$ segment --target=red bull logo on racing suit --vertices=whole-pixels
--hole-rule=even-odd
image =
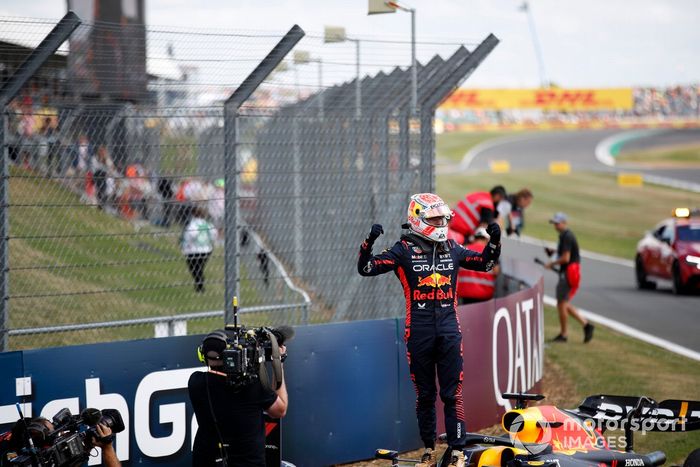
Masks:
[[[416,287],[431,287],[437,289],[429,292],[422,292],[419,290],[413,290],[413,301],[438,300],[454,300],[454,295],[452,287],[449,287],[448,290],[444,291],[439,288],[446,285],[451,286],[451,277],[444,276],[436,272],[422,278],[420,277]]]

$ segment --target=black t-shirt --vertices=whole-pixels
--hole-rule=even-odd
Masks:
[[[189,397],[192,403],[199,427],[195,439],[193,449],[193,467],[207,467],[216,465],[215,459],[220,458],[219,439],[209,403],[210,400],[223,442],[228,445],[228,467],[234,467],[265,467],[265,436],[263,411],[269,408],[277,399],[276,392],[265,388],[257,381],[241,388],[236,389],[226,384],[225,377],[209,372],[196,372],[191,375],[188,384]],[[208,386],[209,398],[207,392],[207,381]]]
[[[558,257],[562,257],[563,253],[569,251],[570,253],[570,258],[569,263],[580,263],[580,257],[578,244],[575,236],[572,231],[568,229],[561,233],[560,232],[558,248],[557,251]],[[567,265],[562,265],[562,271],[565,270]]]

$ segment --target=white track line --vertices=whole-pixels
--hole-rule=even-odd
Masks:
[[[612,156],[611,151],[612,147],[620,143],[639,138],[650,136],[664,131],[666,130],[650,130],[633,130],[616,133],[604,139],[597,144],[595,150],[596,159],[603,164],[614,168],[616,164],[615,158]]]
[[[602,254],[584,250],[580,250],[580,256],[586,258],[609,263],[634,268],[634,261],[626,259]],[[519,239],[521,242],[536,246],[545,246],[556,249],[557,244],[555,243],[546,241],[523,235]],[[518,241],[517,237],[512,240]]]
[[[465,153],[459,165],[459,171],[466,171],[469,167],[475,157],[477,157],[480,153],[493,147],[517,141],[532,139],[541,137],[541,135],[535,135],[529,134],[527,135],[518,135],[498,137],[482,142],[473,147]]]
[[[688,182],[666,177],[659,176],[647,174],[643,174],[644,180],[647,183],[649,183],[668,187],[700,193],[700,184],[696,183]]]
[[[616,161],[611,153],[612,147],[620,143],[639,138],[652,136],[667,130],[656,129],[658,130],[636,130],[623,132],[614,134],[598,143],[595,148],[595,157],[601,163],[612,168],[616,166]],[[668,187],[700,193],[700,184],[651,174],[643,173],[644,182]]]
[[[696,361],[700,361],[700,353],[674,343],[639,330],[617,321],[587,310],[578,308],[582,315],[594,323],[600,324],[623,334],[648,343],[662,348],[666,350],[691,359]],[[556,306],[556,298],[546,295],[544,297],[544,303],[551,306]]]

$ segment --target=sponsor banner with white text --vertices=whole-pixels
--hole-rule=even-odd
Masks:
[[[75,415],[87,407],[119,409],[127,429],[116,436],[116,451],[123,464],[186,466],[191,464],[191,449],[197,425],[187,393],[187,381],[192,372],[204,370],[195,355],[202,336],[175,337],[0,353],[0,432],[6,431],[17,418],[15,403],[20,403],[26,416],[40,415],[50,418],[66,406]],[[281,424],[282,458],[306,467],[343,463],[366,458],[376,447],[389,446],[402,451],[420,447],[415,417],[415,395],[408,371],[403,336],[404,318],[297,326],[295,339],[287,345],[290,355],[285,364],[290,402],[289,412]],[[501,392],[538,391],[543,372],[543,283],[539,272],[533,286],[506,297],[458,308],[464,347],[464,397],[468,430],[476,430],[498,423],[503,412],[510,407],[510,402],[499,397]],[[92,457],[90,465],[100,464],[99,457]]]

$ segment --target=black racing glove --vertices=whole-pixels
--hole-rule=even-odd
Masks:
[[[487,226],[486,231],[489,234],[490,238],[489,244],[490,243],[493,245],[499,245],[501,240],[501,230],[499,224],[494,221]]]
[[[378,224],[373,224],[373,225],[367,238],[366,241],[369,245],[372,245],[379,236],[384,233],[382,225]]]

